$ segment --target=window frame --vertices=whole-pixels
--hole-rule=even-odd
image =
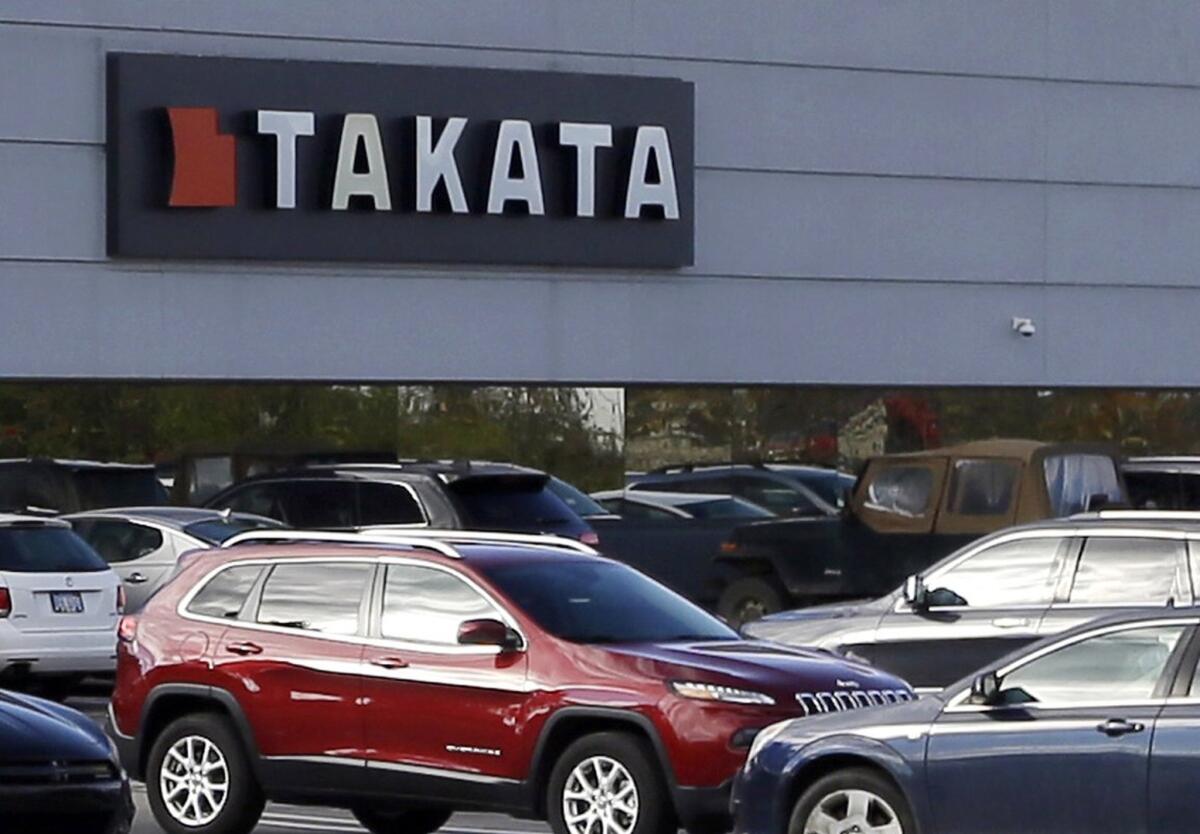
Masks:
[[[1176,567],[1170,595],[1175,607],[1190,607],[1195,603],[1196,593],[1193,588],[1192,543],[1184,534],[1171,531],[1146,529],[1142,530],[1079,531],[1077,545],[1067,570],[1061,578],[1059,592],[1051,608],[1059,610],[1116,609],[1128,608],[1135,609],[1169,608],[1166,602],[1133,601],[1090,603],[1071,602],[1071,599],[1088,542],[1092,539],[1160,539],[1174,542],[1177,547]]]

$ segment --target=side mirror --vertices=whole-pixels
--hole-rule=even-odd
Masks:
[[[985,706],[991,706],[996,704],[1001,690],[1001,682],[999,676],[994,672],[987,672],[976,677],[972,684],[969,702],[974,705]]]
[[[481,646],[495,646],[506,652],[519,650],[522,646],[522,639],[516,631],[504,623],[493,619],[477,619],[463,622],[458,629],[457,641],[460,645]]]
[[[923,579],[918,573],[910,576],[905,580],[903,592],[904,600],[915,610],[922,610],[928,607],[928,593]]]

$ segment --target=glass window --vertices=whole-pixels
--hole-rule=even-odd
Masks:
[[[738,495],[777,515],[822,515],[826,513],[803,488],[797,488],[772,479],[745,475],[735,476],[736,491]]]
[[[1146,603],[1156,605],[1165,604],[1174,590],[1177,571],[1183,560],[1183,548],[1180,542],[1161,539],[1114,538],[1088,538],[1081,558],[1070,597],[1071,603],[1127,605]]]
[[[1180,481],[1182,494],[1179,504],[1179,509],[1190,510],[1200,510],[1200,473],[1189,472],[1180,474]]]
[[[563,501],[578,515],[582,517],[607,514],[608,510],[601,504],[594,499],[571,484],[552,476],[548,483],[548,488]]]
[[[737,634],[718,619],[635,570],[619,563],[548,559],[521,563],[491,564],[483,568],[495,585],[545,629],[563,639],[588,644],[685,641],[690,640],[736,640]]]
[[[606,502],[612,509],[616,513],[628,520],[645,521],[684,521],[683,517],[668,510],[633,501],[621,499],[614,499],[610,502]]]
[[[350,481],[324,480],[302,480],[288,483],[286,487],[286,510],[288,523],[299,528],[351,528],[357,526],[356,507],[358,483]]]
[[[18,525],[0,527],[0,571],[31,573],[61,573],[94,572],[108,570],[108,566],[85,541],[68,528],[38,524]]]
[[[218,545],[236,534],[252,530],[271,529],[282,527],[280,523],[274,522],[264,518],[258,519],[245,516],[232,516],[227,519],[215,519],[195,522],[184,527],[183,532],[204,542],[214,545]]]
[[[123,469],[98,467],[94,468],[81,468],[70,472],[78,497],[79,509],[84,510],[117,507],[163,505],[167,503],[166,490],[158,480],[153,468]]]
[[[578,516],[539,479],[508,479],[500,477],[467,479],[452,484],[452,488],[462,507],[468,524],[475,528],[496,530],[569,529],[583,525]]]
[[[501,619],[500,614],[491,603],[463,580],[443,571],[425,567],[392,565],[387,568],[384,607],[381,632],[385,638],[443,645],[457,645],[459,626],[465,621],[477,619]]]
[[[87,519],[73,522],[73,529],[109,564],[116,564],[140,559],[150,555],[159,550],[163,545],[163,537],[160,531],[153,528],[120,520],[98,519]]]
[[[186,609],[193,614],[224,619],[233,619],[238,617],[248,595],[263,569],[259,566],[237,566],[223,570],[211,579],[193,598]]]
[[[922,466],[889,466],[875,473],[868,489],[865,506],[870,509],[911,518],[925,515],[930,507],[934,482],[934,473],[932,469]]]
[[[372,573],[372,566],[362,564],[311,563],[279,564],[272,571],[264,585],[257,621],[262,624],[282,626],[337,635],[350,635],[358,632],[360,606]]]
[[[1152,698],[1170,657],[1187,627],[1181,624],[1124,630],[1090,638],[1067,646],[1031,662],[1006,676],[1001,684],[1004,691],[1019,689],[1032,701],[1043,704],[1069,706],[1091,703],[1126,703]]]
[[[1056,537],[1019,539],[995,545],[972,556],[940,575],[929,579],[930,589],[946,589],[952,591],[973,607],[989,607],[1027,605],[1048,605],[1053,598],[1056,558],[1066,540]]]
[[[1172,472],[1156,472],[1152,471],[1136,472],[1126,471],[1125,478],[1132,506],[1139,509],[1150,509],[1171,510],[1187,508],[1180,502],[1180,475]]]
[[[963,459],[955,462],[951,477],[950,487],[949,512],[960,515],[979,516],[1003,516],[1012,513],[1012,502],[1021,467],[1016,461],[991,459]]]
[[[746,500],[731,497],[687,503],[681,507],[694,518],[703,520],[754,519],[761,519],[774,517],[774,513]]]
[[[403,486],[386,483],[363,482],[359,486],[360,517],[359,523],[363,525],[422,524],[425,520],[419,505],[410,492]]]
[[[1097,508],[1096,502],[1109,503],[1121,503],[1124,498],[1114,460],[1108,456],[1100,455],[1071,454],[1047,457],[1044,464],[1047,487],[1052,511],[1056,516],[1066,516]]]
[[[283,505],[281,485],[275,483],[252,484],[236,490],[219,503],[211,505],[217,509],[225,509],[268,517],[282,521],[288,521]]]

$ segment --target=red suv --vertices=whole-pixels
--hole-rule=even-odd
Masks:
[[[110,714],[124,766],[146,784],[153,813],[168,833],[243,834],[253,828],[267,800],[346,807],[375,834],[423,834],[436,830],[456,809],[487,809],[549,820],[557,834],[662,834],[681,824],[694,832],[727,826],[728,788],[757,732],[767,725],[813,711],[839,710],[913,697],[904,681],[834,655],[745,641],[723,623],[628,566],[583,552],[577,541],[453,533],[407,538],[266,531],[246,534],[252,540],[188,559],[175,579],[121,625],[117,685]]]

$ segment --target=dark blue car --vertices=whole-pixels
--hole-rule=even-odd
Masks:
[[[1200,674],[1200,611],[1187,610],[1096,621],[1017,652],[941,693],[912,702],[858,711],[854,699],[810,705],[811,716],[770,726],[758,736],[734,790],[735,834],[1119,834],[1194,834],[1200,827]]]
[[[128,779],[118,763],[114,747],[97,724],[75,710],[41,699],[0,690],[0,831],[26,834],[129,834],[134,812]]]

